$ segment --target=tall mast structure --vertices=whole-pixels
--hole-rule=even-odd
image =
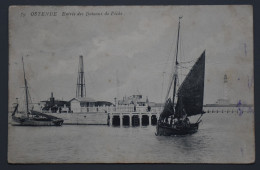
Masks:
[[[179,16],[178,31],[177,40],[176,47],[175,62],[175,67],[173,76],[168,87],[167,93],[165,94],[167,94],[165,98],[165,102],[166,102],[169,96],[169,94],[171,90],[172,86],[173,86],[173,95],[172,93],[173,97],[172,95],[173,108],[174,107],[176,92],[176,88],[178,76],[178,59],[179,45],[180,29],[180,20],[182,19],[182,15],[180,18]],[[173,83],[175,84],[172,85],[172,83]]]
[[[26,101],[26,113],[28,118],[29,106],[29,101],[28,96],[29,98],[28,93],[28,87],[26,78],[25,73],[24,65],[23,56],[22,59],[23,67],[24,79],[25,87]]]
[[[81,54],[79,57],[79,63],[78,72],[77,83],[76,94],[76,98],[82,98],[86,97],[86,92],[85,79],[84,72],[83,57]]]
[[[175,66],[174,81],[173,96],[173,108],[174,106],[176,91],[176,89],[177,77],[178,79],[177,75],[178,77],[177,73],[178,59],[177,60],[178,56],[179,43],[179,39],[180,25],[180,19],[183,17],[179,17],[178,29],[177,42],[176,53],[175,62]]]

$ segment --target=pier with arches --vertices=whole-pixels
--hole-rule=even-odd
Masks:
[[[108,125],[113,126],[128,126],[132,127],[143,126],[155,126],[157,123],[159,117],[159,113],[153,112],[112,112],[108,113]]]

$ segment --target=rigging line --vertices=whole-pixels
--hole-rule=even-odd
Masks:
[[[184,45],[184,41],[182,35],[181,38],[181,49],[182,47],[181,52],[182,50],[183,59],[181,63],[182,64],[187,64],[191,62],[186,63],[184,62],[188,59],[187,58],[185,54],[185,50],[183,49],[185,49]],[[182,69],[182,78],[181,83],[183,81],[186,75],[184,76],[183,77],[184,73]]]
[[[168,86],[166,95],[165,99],[165,103],[166,102],[169,96],[170,91],[173,84],[174,76],[174,67],[176,63],[174,59],[174,57],[171,65],[171,73],[169,79],[170,80]],[[173,38],[172,43],[169,55],[167,61],[168,62],[173,48],[174,42],[175,41]],[[178,53],[177,52],[177,48],[176,46],[174,54]],[[178,35],[178,29],[176,30],[177,32]],[[166,68],[166,66],[164,70],[165,72]]]
[[[184,49],[185,49],[183,41],[183,37],[181,37],[181,48],[183,49],[181,49],[183,57],[183,61],[187,60],[186,59],[186,56],[184,52],[185,52]]]
[[[192,66],[190,67],[179,66],[181,65],[178,66],[185,69],[189,69],[187,70],[191,69]]]
[[[145,66],[145,68],[149,67],[147,68],[151,67],[164,65],[169,64],[168,60],[167,62],[155,63],[147,64],[141,67],[144,68]],[[166,67],[164,70],[165,72]]]
[[[192,59],[194,60],[186,61],[178,62],[184,64],[191,63],[196,61],[196,59]]]
[[[29,88],[30,88],[30,91],[29,90],[28,91],[29,97],[31,104],[33,101],[32,100],[31,93],[29,92],[31,91],[33,95],[34,93],[34,97],[35,97],[39,99],[39,97],[36,92],[32,87],[29,86],[31,85],[27,82],[28,85],[28,90]]]
[[[183,54],[184,54],[182,46],[183,46],[182,41],[182,37],[180,33],[179,41],[180,43],[179,42],[180,50],[180,58],[179,56],[180,60],[181,61],[185,60],[182,58],[184,58]],[[179,78],[177,84],[178,82],[178,87],[181,80],[182,82],[183,76],[182,78],[183,70],[184,69],[180,69],[180,71]],[[180,68],[182,68],[181,66]]]
[[[189,74],[181,74],[181,75],[185,77]],[[180,75],[180,74],[179,73],[179,75]]]
[[[21,106],[20,109],[20,110],[25,112],[26,108],[26,98],[24,94],[21,98],[20,104],[21,103],[23,103],[19,106]],[[23,92],[25,95],[26,90],[24,88]]]
[[[167,63],[168,63],[171,55],[174,44],[175,40],[173,39],[172,38],[172,42],[170,46],[170,50],[168,56],[166,64]],[[176,50],[175,48],[175,52],[176,54]],[[164,70],[165,72],[166,67]]]
[[[28,95],[29,99],[28,103],[32,103],[30,92],[28,90]]]
[[[30,92],[31,91],[27,90],[28,96],[28,104],[31,104],[32,102]],[[27,82],[27,87],[29,90],[29,84]]]
[[[173,82],[175,75],[174,77],[174,73],[172,73],[170,77],[170,81],[168,86],[166,95],[165,99],[165,103],[166,102],[169,96],[169,95]]]
[[[163,102],[163,93],[164,81],[164,76],[165,72],[163,72],[163,78],[162,85],[161,98],[161,102]]]
[[[180,79],[177,79],[177,85],[179,88],[180,84]],[[180,75],[180,74],[179,73],[179,75]],[[176,95],[177,95],[177,94],[176,93]]]
[[[176,55],[174,60],[174,58],[173,58],[171,70],[171,77],[168,79],[172,80],[169,82],[168,88],[165,99],[165,104],[169,96],[169,94],[171,90],[172,84],[173,86],[173,81],[175,78],[174,72],[175,72],[174,68],[177,67],[177,59],[178,43],[179,42],[177,42],[177,46],[176,46],[174,54]],[[180,35],[179,34],[179,26],[177,30],[177,35]],[[179,36],[177,36],[177,41],[178,41],[179,37]],[[173,97],[173,102],[174,100],[174,95]],[[177,77],[176,78],[177,80]]]

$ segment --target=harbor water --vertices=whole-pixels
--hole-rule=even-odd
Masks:
[[[249,163],[254,161],[255,154],[254,123],[254,113],[248,113],[239,114],[235,113],[207,113],[202,118],[203,122],[200,125],[199,131],[193,135],[183,136],[172,136],[168,137],[162,136],[155,136],[155,126],[125,127],[112,127],[105,125],[64,125],[60,127],[35,127],[13,126],[9,123],[8,159],[10,163]]]

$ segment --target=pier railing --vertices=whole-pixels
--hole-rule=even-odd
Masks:
[[[121,112],[121,113],[125,112],[125,113],[129,112],[133,112],[146,113],[146,112],[159,113],[163,110],[163,107],[155,107],[141,106],[123,105],[120,105],[116,106],[109,106],[85,107],[73,108],[72,110],[74,113],[79,112],[109,112],[107,113],[114,112]],[[246,112],[251,113],[255,112],[253,107],[238,107],[234,106],[232,107],[203,107],[203,110],[207,113],[242,113]],[[62,109],[62,112],[68,112],[68,109]]]
[[[159,113],[162,109],[162,107],[157,107],[139,106],[134,106],[124,105],[120,105],[118,106],[99,106],[95,107],[95,106],[90,107],[86,107],[72,108],[72,111],[75,112],[154,112]]]

